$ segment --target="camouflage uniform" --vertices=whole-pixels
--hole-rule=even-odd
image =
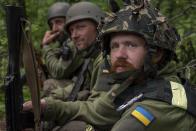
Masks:
[[[48,96],[50,94],[51,90],[55,89],[59,87],[67,87],[67,85],[69,85],[67,91],[68,92],[66,96],[68,97],[75,84],[75,83],[80,75],[84,64],[87,59],[91,60],[90,61],[88,65],[87,69],[83,75],[84,79],[85,79],[82,85],[81,89],[82,91],[77,95],[77,99],[80,100],[85,100],[88,96],[90,88],[90,83],[92,72],[94,67],[93,64],[94,62],[98,64],[101,57],[100,52],[99,44],[95,41],[91,46],[86,49],[82,51],[78,51],[75,46],[73,42],[68,42],[67,45],[70,49],[68,56],[70,56],[65,60],[60,54],[60,49],[53,49],[50,47],[46,47],[43,51],[43,55],[47,66],[49,70],[52,77],[59,80],[50,80],[45,82],[44,87],[44,96]],[[85,19],[89,19],[93,21],[97,26],[102,17],[104,17],[102,10],[97,6],[92,3],[88,2],[79,2],[70,8],[67,13],[66,20],[66,28],[71,24],[76,21],[82,20]],[[62,80],[63,78],[63,84],[62,82],[61,78]],[[67,31],[68,32],[69,32],[68,28]],[[65,86],[60,86],[63,85]]]
[[[150,69],[149,61],[145,61],[143,69],[148,75],[149,79],[142,84],[138,84],[136,80],[141,77],[139,70],[133,70],[117,73],[110,73],[105,66],[101,66],[99,70],[100,74],[88,100],[84,102],[80,101],[72,102],[64,102],[50,98],[45,98],[46,102],[46,108],[43,115],[45,119],[51,119],[60,125],[70,120],[82,120],[89,123],[99,130],[112,130],[116,131],[127,130],[151,130],[149,131],[158,130],[175,130],[177,129],[182,131],[187,130],[193,131],[196,130],[196,107],[194,102],[193,102],[196,97],[196,90],[186,85],[186,83],[183,87],[184,81],[181,82],[175,70],[176,70],[175,63],[169,60],[165,60],[160,63],[161,67],[152,75],[146,72]],[[144,37],[148,44],[148,49],[150,54],[157,51],[156,49],[158,48],[162,48],[173,54],[178,40],[175,31],[163,18],[161,14],[153,9],[147,4],[142,2],[142,3],[126,6],[115,14],[113,14],[106,18],[106,22],[103,27],[101,36],[103,36],[103,50],[109,53],[108,39],[111,32],[132,32]],[[147,24],[151,27],[146,29]],[[148,57],[146,58],[150,59],[153,57]],[[125,107],[120,105],[125,104]],[[142,20],[146,18],[146,21]],[[156,31],[152,29],[158,29]],[[157,48],[154,48],[154,44]]]
[[[86,122],[90,124],[95,128],[99,130],[103,130],[107,131],[111,129],[114,123],[120,119],[121,115],[120,113],[116,111],[116,107],[114,103],[114,101],[116,97],[111,94],[114,92],[119,92],[129,87],[125,87],[127,80],[126,82],[123,80],[128,78],[134,74],[133,72],[125,72],[113,74],[108,73],[104,73],[102,72],[102,68],[100,68],[99,72],[100,76],[97,81],[95,85],[95,86],[91,92],[91,96],[89,97],[87,101],[66,102],[62,102],[61,100],[54,99],[50,97],[46,98],[46,111],[43,115],[45,120],[54,120],[56,124],[60,125],[64,125],[67,121],[74,120],[81,120]],[[180,82],[178,77],[176,76],[175,71],[175,63],[173,62],[169,63],[167,67],[162,70],[160,76],[165,77],[166,82],[167,81]],[[190,118],[194,121],[189,121],[190,126],[192,126],[194,130],[195,129],[194,122],[196,122],[190,114],[184,110],[182,110],[182,112],[179,112],[184,120]],[[181,111],[181,109],[177,107],[169,105],[166,103],[164,103],[168,106],[176,110],[180,110]],[[175,118],[175,112],[174,114],[173,112],[174,116]],[[61,114],[58,113],[61,112]]]
[[[121,92],[115,92],[117,96],[114,101],[115,105],[116,105],[121,117],[117,122],[112,129],[112,131],[133,131],[137,130],[144,131],[154,131],[158,130],[165,131],[165,130],[169,131],[178,130],[183,131],[187,130],[194,131],[196,128],[196,118],[195,114],[196,108],[192,109],[195,105],[191,102],[196,96],[196,90],[189,91],[186,89],[194,88],[185,84],[183,88],[184,79],[182,83],[160,77],[160,71],[156,76],[156,71],[151,67],[150,62],[152,58],[158,51],[158,49],[164,49],[165,53],[165,57],[158,64],[158,70],[162,69],[171,59],[175,59],[175,50],[177,43],[180,39],[174,27],[173,27],[167,22],[165,17],[156,9],[153,9],[147,1],[143,0],[136,0],[130,5],[126,6],[118,12],[109,16],[102,30],[103,44],[104,49],[109,52],[108,47],[108,38],[111,33],[116,32],[129,32],[138,35],[146,39],[147,44],[148,48],[148,52],[144,62],[143,69],[150,78],[144,84],[140,84],[132,85],[131,88],[128,88]],[[192,98],[189,97],[190,94]]]
[[[51,27],[50,22],[52,19],[59,18],[66,18],[66,14],[70,6],[68,3],[64,2],[56,2],[48,9],[47,18],[48,26],[49,24],[51,31],[52,29],[52,25]],[[67,35],[68,34],[64,33],[65,36],[64,37],[62,40],[62,41],[57,41],[54,43],[50,43],[50,46],[51,44],[53,48],[47,47],[49,48],[45,48],[42,50],[42,54],[44,55],[44,60],[47,61],[49,60],[45,57],[45,56],[48,52],[50,49],[50,55],[52,51],[59,57],[63,55],[62,53],[63,49],[67,48],[65,49],[71,48],[72,50],[76,50],[73,43],[70,42],[70,39],[69,41],[65,41],[63,42],[63,40],[67,40]],[[53,77],[52,70],[48,66],[46,63],[48,71],[49,79],[48,79],[43,83],[44,89],[44,95],[42,96],[47,96],[52,89],[56,88],[63,87],[67,84],[71,83],[71,81],[69,80],[62,80],[53,79],[57,77]],[[67,44],[68,43],[70,44]],[[42,44],[41,45],[42,47]],[[68,45],[70,46],[67,46]]]
[[[83,61],[79,55],[75,55],[77,54],[77,50],[74,44],[70,41],[67,43],[67,47],[69,47],[69,51],[70,53],[66,56],[68,56],[66,60],[64,60],[62,55],[61,52],[61,48],[55,48],[49,47],[49,46],[42,49],[42,54],[46,64],[47,68],[49,71],[49,73],[52,78],[45,81],[44,82],[44,96],[48,96],[51,90],[58,88],[62,88],[69,84],[73,83],[74,82],[70,79],[75,75],[77,75],[78,74],[73,74],[74,71],[75,73],[77,69],[82,65]],[[79,64],[76,64],[77,63]]]
[[[72,58],[67,61],[64,61],[60,56],[59,60],[56,56],[55,52],[52,49],[50,53],[50,48],[46,48],[48,54],[43,56],[48,58],[45,59],[49,61],[46,61],[47,67],[51,69],[49,70],[52,70],[52,74],[51,75],[56,78],[59,79],[61,78],[68,79],[73,78],[72,80],[73,82],[71,83],[67,80],[67,82],[70,84],[66,84],[65,83],[63,87],[68,86],[66,90],[67,90],[71,91],[74,85],[74,82],[76,82],[77,78],[78,74],[79,76],[80,71],[85,59],[90,58],[90,63],[89,61],[88,67],[86,73],[84,84],[83,83],[84,90],[89,90],[90,88],[90,83],[92,72],[94,67],[98,65],[100,60],[101,60],[101,55],[99,49],[98,51],[94,44],[93,46],[91,46],[89,50],[81,52],[80,53],[80,54],[75,53],[76,55]],[[70,94],[68,93],[66,96],[67,96]],[[56,52],[57,54],[59,53],[57,52]],[[61,90],[60,88],[59,90]],[[95,63],[97,64],[94,64]]]
[[[78,51],[75,46],[73,42],[68,42],[68,47],[72,47],[70,49],[69,58],[65,60],[62,57],[58,55],[60,50],[58,49],[55,50],[49,47],[44,49],[43,52],[46,62],[46,64],[50,71],[52,76],[58,80],[53,81],[45,82],[44,92],[44,96],[52,95],[56,99],[60,99],[64,101],[73,101],[73,95],[75,91],[78,87],[77,88],[78,83],[81,84],[80,89],[77,93],[75,100],[87,100],[90,93],[91,88],[95,82],[96,78],[96,74],[98,70],[98,65],[102,58],[100,47],[100,45],[95,39],[91,46],[84,50]],[[71,35],[68,28],[73,23],[80,20],[91,20],[97,26],[100,21],[104,16],[103,11],[96,5],[90,2],[79,2],[71,7],[67,12],[66,21],[66,30],[70,36]],[[71,121],[64,126],[61,130],[66,130],[66,129],[70,130],[70,126],[76,130],[81,129],[85,124],[85,122],[77,121]],[[64,83],[63,82],[65,88],[58,88],[60,84],[58,84],[60,80],[58,79],[63,79]],[[59,97],[58,93],[54,92],[60,92],[64,97]],[[84,69],[86,64],[87,64],[87,69]],[[79,82],[83,79],[83,82]],[[65,82],[64,78],[66,80],[66,84]],[[59,89],[52,90],[56,88]]]

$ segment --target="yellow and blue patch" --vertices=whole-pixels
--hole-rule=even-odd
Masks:
[[[109,70],[105,67],[103,67],[103,73],[109,73]]]
[[[131,114],[146,126],[148,126],[154,118],[154,116],[150,114],[147,110],[139,106],[131,113]]]

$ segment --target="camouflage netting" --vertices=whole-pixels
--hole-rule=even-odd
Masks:
[[[165,17],[156,9],[153,9],[150,4],[149,4],[144,0],[138,1],[140,0],[136,0],[135,4],[127,5],[116,13],[111,13],[107,15],[109,16],[105,18],[103,27],[99,35],[99,36],[102,41],[103,47],[109,54],[109,34],[116,32],[129,32],[141,35],[145,38],[149,47],[160,47],[167,50],[174,52],[175,52],[176,46],[180,38],[176,31],[176,29],[171,26],[167,21]]]

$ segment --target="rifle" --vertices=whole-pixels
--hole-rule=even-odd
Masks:
[[[6,115],[6,125],[7,131],[21,131],[22,129],[20,112],[22,108],[23,98],[21,85],[20,80],[20,70],[19,66],[20,56],[19,57],[20,52],[22,36],[22,31],[20,18],[25,16],[25,12],[24,8],[20,6],[8,5],[6,6],[5,7],[6,12],[7,32],[8,42],[9,60],[7,72],[4,83],[5,91],[5,95]]]
[[[6,119],[6,126],[8,131],[21,131],[24,127],[28,126],[29,127],[34,127],[36,131],[40,131],[40,114],[41,110],[40,105],[40,98],[39,89],[40,85],[39,83],[39,79],[37,76],[37,64],[35,58],[35,54],[32,45],[32,39],[29,41],[27,34],[25,31],[25,26],[26,22],[29,26],[30,24],[25,18],[25,11],[24,7],[20,6],[10,5],[8,5],[4,8],[6,9],[7,27],[8,44],[9,54],[9,58],[8,69],[7,74],[5,78],[5,89]],[[20,69],[19,65],[21,50],[21,46],[22,48],[24,53],[23,58],[24,67],[25,69],[27,82],[29,83],[31,94],[32,103],[34,108],[34,114],[22,112],[23,97],[22,90],[22,85],[20,79]],[[30,124],[25,122],[27,121],[31,123]]]

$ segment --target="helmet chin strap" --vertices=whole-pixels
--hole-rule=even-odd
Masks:
[[[107,58],[107,51],[105,50],[103,50],[103,55],[105,66],[109,71],[110,69],[110,65]]]
[[[148,77],[153,78],[155,77],[157,73],[156,69],[151,66],[151,62],[154,55],[155,57],[157,50],[158,49],[150,47],[148,50],[147,55],[146,55],[143,67],[143,71],[145,72]]]

